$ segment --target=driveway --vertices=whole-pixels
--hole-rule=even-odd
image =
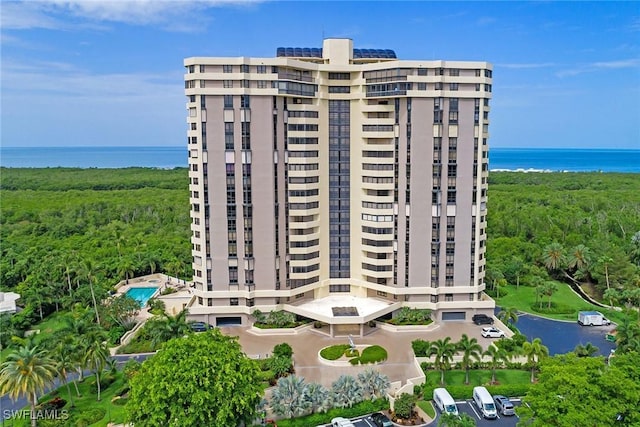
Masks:
[[[607,332],[615,329],[615,325],[607,326],[581,326],[576,322],[559,321],[542,318],[531,314],[523,314],[519,316],[516,326],[529,340],[536,338],[541,338],[543,344],[549,348],[550,355],[563,354],[571,351],[579,344],[585,345],[589,342],[598,348],[600,355],[608,356],[611,350],[616,348],[616,344],[605,340],[605,336]]]
[[[305,331],[297,335],[267,336],[257,336],[248,332],[246,327],[221,327],[222,332],[228,335],[238,336],[244,352],[251,357],[268,357],[275,345],[285,342],[292,346],[296,375],[303,377],[309,382],[317,382],[328,388],[341,374],[356,375],[368,366],[356,366],[334,367],[321,364],[318,358],[318,352],[324,347],[336,344],[349,344],[348,337],[332,338],[311,329]],[[417,338],[431,341],[451,336],[452,341],[458,341],[463,333],[476,338],[485,349],[492,341],[481,337],[481,328],[471,323],[455,322],[450,322],[442,324],[431,330],[423,332],[392,332],[380,329],[362,338],[353,337],[355,345],[370,344],[380,345],[388,351],[388,360],[375,366],[375,369],[388,376],[391,382],[401,381],[404,386],[408,378],[413,378],[422,374],[421,370],[415,366],[413,359],[413,351],[410,343]]]

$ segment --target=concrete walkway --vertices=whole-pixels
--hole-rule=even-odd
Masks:
[[[342,374],[356,375],[368,366],[356,366],[334,367],[321,364],[318,358],[318,352],[324,347],[336,344],[349,344],[347,337],[332,338],[311,329],[305,331],[297,335],[277,336],[257,336],[247,332],[246,327],[234,327],[222,327],[221,331],[227,335],[238,336],[243,350],[249,357],[256,358],[268,357],[275,345],[286,342],[293,348],[296,375],[303,377],[309,382],[316,382],[328,387]],[[450,322],[441,324],[437,327],[425,332],[392,332],[383,330],[379,328],[374,332],[362,338],[354,338],[355,345],[368,344],[375,344],[380,345],[388,351],[388,360],[375,366],[375,369],[388,376],[391,382],[400,381],[405,384],[407,379],[419,376],[421,373],[414,363],[411,342],[416,339],[421,339],[430,341],[450,337],[455,343],[465,333],[471,338],[477,338],[481,346],[485,349],[495,340],[483,338],[481,334],[482,327],[469,323]]]

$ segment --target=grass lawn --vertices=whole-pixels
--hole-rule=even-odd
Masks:
[[[547,313],[539,311],[539,304],[536,303],[536,292],[535,287],[523,286],[518,287],[511,285],[506,286],[507,296],[496,298],[496,305],[507,308],[513,307],[519,310],[535,314],[554,319],[562,320],[577,321],[578,311],[591,310],[600,311],[607,317],[613,321],[620,322],[622,318],[623,314],[614,310],[603,309],[585,301],[573,292],[567,284],[561,283],[557,283],[559,289],[553,295],[551,299],[552,303],[559,304],[565,308],[568,313]],[[547,297],[543,297],[543,307],[547,306]]]
[[[496,369],[496,380],[501,384],[517,384],[530,383],[530,371],[526,370],[504,369]],[[470,385],[472,386],[485,385],[491,381],[491,370],[475,370],[471,369],[469,373]],[[464,385],[465,375],[465,370],[451,370],[445,372],[445,385]],[[431,370],[426,375],[426,380],[427,384],[439,385],[440,381],[440,372]]]
[[[435,415],[435,410],[433,406],[430,401],[427,401],[421,400],[416,402],[416,405],[419,407],[428,415],[433,419],[435,418],[436,414]]]
[[[99,427],[106,427],[109,422],[124,423],[124,405],[117,405],[111,402],[116,395],[124,387],[125,383],[124,377],[122,372],[117,372],[115,381],[105,389],[102,390],[100,403],[97,400],[97,394],[91,390],[91,386],[94,376],[85,377],[84,381],[78,385],[80,391],[81,397],[77,397],[75,389],[72,383],[70,383],[71,392],[73,393],[75,407],[71,408],[68,391],[65,385],[51,392],[39,399],[40,403],[49,401],[55,397],[59,397],[66,400],[67,404],[62,409],[68,411],[69,419],[60,422],[59,426],[65,426],[88,425]],[[102,418],[91,424],[87,424],[77,423],[83,415],[85,416],[98,408],[104,411]],[[30,424],[29,420],[18,419],[20,420],[6,420],[11,423],[6,426],[24,427],[28,427]]]

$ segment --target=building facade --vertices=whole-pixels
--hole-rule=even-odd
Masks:
[[[432,309],[435,321],[470,320],[472,313],[491,313],[495,303],[484,294],[489,105],[493,71],[487,62],[417,61],[398,60],[392,50],[354,49],[350,39],[325,39],[321,48],[278,48],[276,58],[223,58],[195,57],[185,59],[191,216],[195,302],[190,308],[190,317],[217,325],[250,323],[252,311],[283,310],[333,325],[359,325],[406,307]]]

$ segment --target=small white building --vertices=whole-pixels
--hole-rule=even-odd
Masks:
[[[20,297],[20,294],[12,292],[0,292],[0,313],[14,313],[17,311],[16,302]]]

